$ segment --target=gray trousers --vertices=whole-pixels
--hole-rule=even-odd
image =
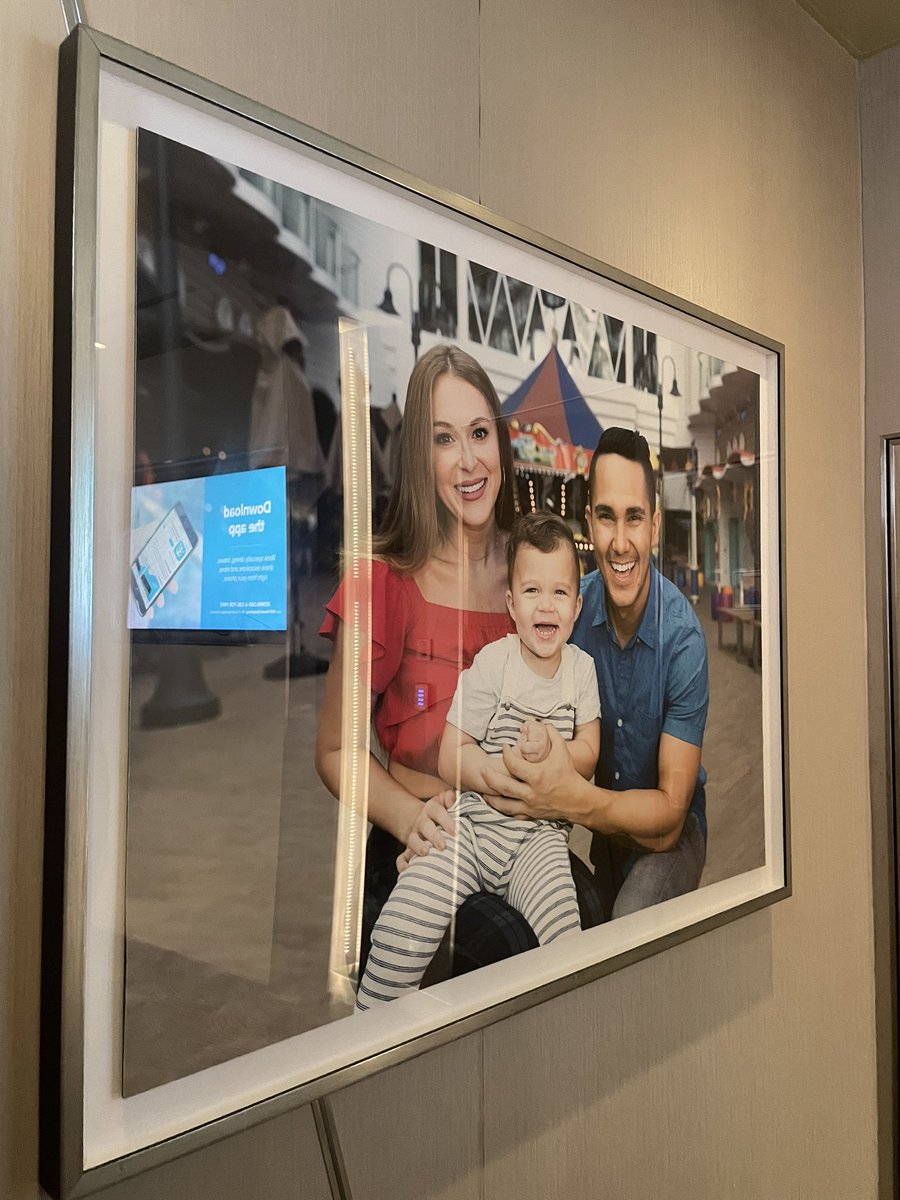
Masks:
[[[656,853],[650,852],[639,856],[626,877],[615,901],[612,914],[613,919],[639,911],[676,896],[685,894],[699,887],[706,856],[706,841],[695,813],[688,813],[679,841],[671,851]]]
[[[445,849],[415,858],[400,876],[375,925],[365,972],[360,982],[356,1005],[358,1012],[394,999],[410,989],[417,988],[457,909],[470,896],[481,890],[502,897],[525,918],[541,945],[581,930],[577,898],[568,857],[568,827],[555,822],[524,820],[505,816],[489,806],[479,794],[465,791],[450,810],[458,830]]]

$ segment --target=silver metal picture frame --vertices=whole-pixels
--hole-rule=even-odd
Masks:
[[[256,1124],[757,910],[790,894],[782,490],[783,346],[141,51],[79,25],[61,47],[57,179],[51,578],[42,1021],[42,1185],[57,1198],[84,1195]],[[452,933],[418,988],[370,1011],[354,1012],[368,942],[375,843],[367,833],[376,778],[406,779],[406,793],[437,768],[416,765],[384,722],[381,646],[400,620],[399,595],[439,608],[412,568],[396,570],[389,605],[373,583],[373,546],[397,507],[409,379],[448,345],[478,364],[500,408],[470,422],[478,437],[504,443],[487,479],[447,474],[467,520],[492,480],[519,513],[547,511],[570,530],[579,574],[603,569],[587,472],[598,436],[612,426],[644,437],[656,481],[648,505],[659,528],[646,569],[703,644],[702,776],[690,780],[706,866],[683,892],[625,916],[615,916],[597,836],[576,826],[569,838],[573,870],[600,899],[578,933],[463,971]],[[403,647],[422,668],[402,702],[442,724],[465,654],[437,704],[430,644]],[[619,837],[615,882],[660,847]],[[511,633],[500,584],[486,624]],[[343,630],[343,681],[334,686],[334,629]],[[423,476],[441,501],[438,449]],[[340,686],[338,729],[321,729]],[[340,741],[340,772],[322,764]]]

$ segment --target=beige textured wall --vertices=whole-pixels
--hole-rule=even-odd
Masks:
[[[883,899],[892,894],[893,878],[891,811],[892,799],[889,791],[885,701],[887,662],[883,581],[882,517],[880,508],[882,437],[900,435],[900,343],[895,333],[900,322],[900,46],[860,65],[860,121],[862,150],[866,352],[865,497],[869,662],[871,786],[873,819],[873,857],[876,893]],[[892,947],[896,934],[880,905],[877,911],[876,942],[878,957],[877,1026],[879,1037],[879,1084],[882,1143],[886,1154],[895,1118],[890,1109],[892,1057],[891,1035]]]
[[[609,1195],[716,1200],[723,1196],[859,1200],[875,1195],[873,1024],[861,475],[861,245],[855,65],[804,13],[775,0],[730,5],[711,0],[633,0],[628,5],[563,3],[548,39],[535,38],[545,7],[539,0],[491,0],[483,8],[482,196],[485,203],[784,343],[788,663],[794,897],[789,901],[485,1033],[486,1196],[592,1196],[587,1170],[609,1179]],[[533,83],[538,78],[572,82],[547,94]],[[591,117],[602,132],[593,147],[586,136]],[[537,1050],[523,1056],[514,1047],[541,1038]]]
[[[342,0],[338,3],[84,0],[94,25],[246,93],[785,343],[789,664],[795,895],[792,899],[346,1091],[335,1102],[356,1200],[546,1200],[551,1197],[693,1200],[865,1200],[876,1195],[874,1014],[863,572],[860,197],[855,65],[801,10],[785,0],[630,0]],[[0,0],[3,98],[0,249],[3,289],[0,364],[4,403],[0,673],[2,850],[8,885],[0,901],[0,922],[11,967],[0,990],[1,1196],[34,1197],[36,1010],[47,464],[53,47],[64,31],[55,0]],[[306,1110],[107,1193],[111,1200],[326,1196]]]

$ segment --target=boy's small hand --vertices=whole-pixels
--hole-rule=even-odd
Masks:
[[[546,726],[542,722],[530,720],[521,726],[517,744],[517,749],[524,759],[529,762],[536,763],[543,761],[550,749],[550,741]]]
[[[415,851],[407,847],[396,859],[396,863],[398,874],[401,874],[410,864],[417,855]]]

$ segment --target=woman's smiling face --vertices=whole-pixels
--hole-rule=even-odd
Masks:
[[[471,530],[487,527],[492,523],[502,475],[497,426],[484,396],[471,384],[450,374],[443,374],[435,383],[432,394],[433,458],[436,497],[455,521]]]

